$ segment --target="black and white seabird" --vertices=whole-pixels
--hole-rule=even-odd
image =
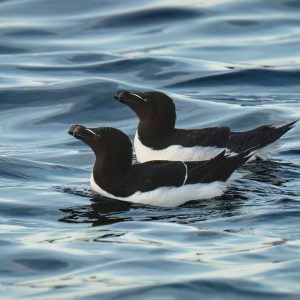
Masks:
[[[136,113],[139,119],[139,124],[135,136],[134,143],[137,160],[143,162],[154,160],[200,161],[211,159],[220,153],[225,150],[235,154],[251,149],[256,151],[255,155],[259,155],[259,151],[275,141],[293,127],[295,121],[277,128],[273,126],[267,125],[261,126],[252,130],[243,132],[233,132],[227,127],[214,127],[199,129],[179,129],[175,128],[176,116],[175,104],[171,98],[165,94],[160,92],[144,92],[132,93],[121,89],[114,98],[120,102],[126,104]]]
[[[106,197],[132,202],[168,207],[174,207],[191,200],[206,199],[222,195],[228,184],[228,180],[234,171],[249,159],[249,152],[241,153],[235,156],[226,156],[225,151],[221,153],[211,160],[199,162],[161,161],[150,161],[146,163],[138,164],[132,164],[132,145],[128,136],[121,131],[113,128],[104,127],[96,128],[89,128],[79,125],[74,125],[68,130],[70,134],[86,143],[95,153],[96,159],[90,181],[92,190]]]

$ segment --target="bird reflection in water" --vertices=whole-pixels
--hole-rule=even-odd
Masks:
[[[289,181],[289,178],[294,176],[299,177],[299,172],[298,167],[291,163],[272,160],[264,160],[266,161],[261,160],[261,161],[252,162],[245,165],[244,168],[246,171],[250,171],[245,178],[266,184],[269,184],[277,186],[281,186],[285,183]],[[297,174],[294,173],[298,173],[298,175]]]
[[[199,201],[191,201],[182,206],[173,208],[164,208],[153,206],[149,206],[111,199],[95,194],[88,189],[62,188],[56,189],[64,192],[79,195],[90,199],[90,204],[59,209],[67,215],[59,219],[59,221],[71,223],[88,223],[94,226],[102,226],[125,221],[155,221],[174,222],[184,224],[193,224],[214,218],[222,217],[226,217],[237,214],[241,207],[248,205],[248,200],[252,198],[255,192],[257,196],[264,197],[272,186],[279,186],[289,181],[289,177],[300,176],[299,172],[293,164],[276,161],[259,161],[261,162],[249,163],[243,168],[248,174],[233,184],[223,196],[212,199]],[[260,189],[258,185],[254,192],[253,186],[254,181],[267,185]],[[287,173],[293,172],[292,175]]]
[[[90,199],[91,203],[90,205],[72,207],[59,209],[63,212],[69,214],[58,220],[60,221],[70,223],[92,223],[92,226],[101,226],[130,220],[131,219],[121,215],[127,212],[133,207],[134,210],[134,204],[128,202],[105,198],[106,197],[96,197]]]
[[[92,198],[90,200],[90,204],[82,206],[77,206],[59,209],[63,212],[68,214],[58,220],[62,222],[75,223],[89,223],[93,226],[102,226],[125,221],[154,221],[173,222],[183,224],[194,224],[197,222],[206,220],[217,217],[222,217],[234,214],[234,213],[241,204],[248,199],[240,193],[236,187],[231,187],[226,194],[221,197],[215,198],[208,201],[192,201],[182,206],[173,208],[164,208],[153,206],[148,206],[121,201],[102,197]]]

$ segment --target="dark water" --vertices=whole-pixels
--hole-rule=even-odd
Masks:
[[[244,130],[266,123],[280,123],[300,117],[300,4],[298,0],[245,1],[233,0],[196,1],[86,0],[1,0],[0,5],[0,175],[0,248],[0,267],[1,297],[25,299],[226,299],[300,299],[300,173],[299,126],[282,138],[283,144],[271,161],[252,163],[242,169],[243,178],[236,180],[223,197],[206,201],[194,202],[172,209],[140,206],[98,197],[91,193],[88,182],[94,157],[85,145],[67,135],[68,126],[79,123],[89,126],[104,125],[118,127],[133,137],[138,120],[129,109],[113,100],[113,96],[118,89],[141,90],[159,88],[174,97],[178,108],[178,122],[181,127],[198,127],[218,124],[227,125],[237,130]]]

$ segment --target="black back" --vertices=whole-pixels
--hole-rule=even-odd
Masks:
[[[141,135],[139,130],[139,138],[144,145],[151,148],[155,150],[160,150],[168,147],[174,145],[179,145],[185,147],[203,146],[210,147],[215,147],[224,148],[228,146],[229,141],[231,133],[229,127],[209,127],[211,128],[197,129],[174,129],[170,134],[166,136],[162,136],[143,134]]]

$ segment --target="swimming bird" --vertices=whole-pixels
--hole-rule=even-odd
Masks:
[[[255,150],[257,154],[261,150],[275,141],[292,128],[296,121],[290,123],[277,128],[270,125],[261,126],[249,131],[241,132],[232,132],[229,127],[212,127],[200,129],[181,129],[175,128],[176,116],[176,111],[174,102],[169,96],[161,92],[144,92],[132,93],[121,89],[114,98],[120,102],[126,104],[135,112],[139,119],[139,123],[134,140],[134,144],[137,160],[143,162],[154,160],[200,161],[211,159],[220,153],[225,150],[234,153],[240,153],[249,149]]]
[[[235,156],[227,157],[224,151],[211,160],[200,162],[158,161],[151,161],[140,164],[132,164],[132,143],[126,134],[117,129],[108,127],[92,128],[87,128],[81,125],[72,125],[68,133],[87,144],[93,151],[96,157],[90,181],[92,190],[106,197],[132,202],[168,207],[174,207],[191,200],[206,199],[222,195],[228,184],[228,180],[234,171],[250,158],[249,151],[241,153]]]

